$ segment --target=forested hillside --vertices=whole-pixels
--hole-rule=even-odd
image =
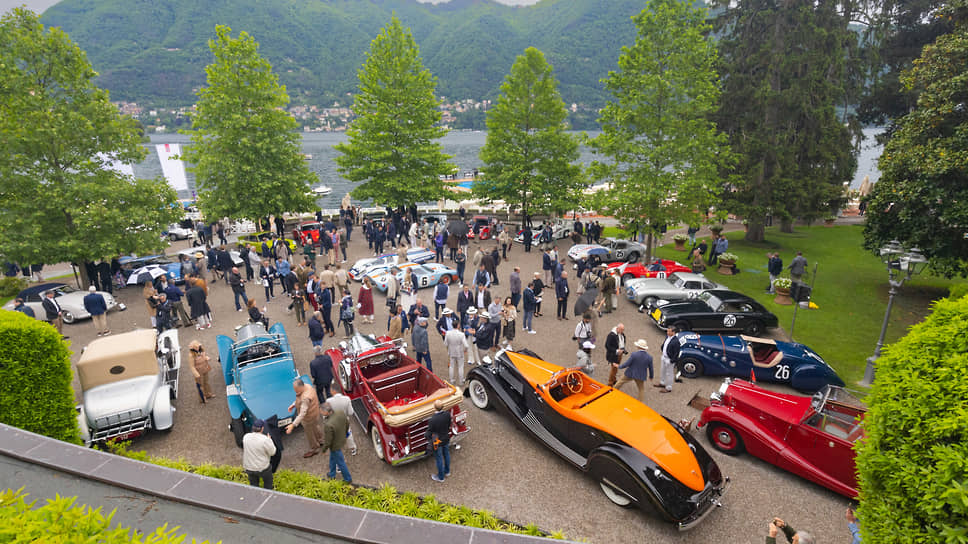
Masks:
[[[345,93],[355,91],[357,72],[372,39],[394,12],[413,31],[426,65],[439,78],[438,93],[451,99],[492,98],[517,55],[530,45],[541,49],[553,65],[566,103],[603,104],[605,95],[599,80],[615,67],[621,46],[633,42],[634,30],[630,17],[645,7],[644,0],[544,0],[532,7],[510,7],[487,0],[456,0],[441,4],[424,4],[411,0],[186,0],[155,1],[137,0],[65,0],[43,13],[44,24],[62,27],[88,54],[100,77],[98,84],[111,90],[112,99],[176,105],[193,103],[195,90],[204,83],[204,68],[212,59],[206,41],[213,37],[216,23],[230,25],[235,32],[248,31],[261,45],[261,53],[274,65],[294,102],[319,104],[339,99],[346,104]]]

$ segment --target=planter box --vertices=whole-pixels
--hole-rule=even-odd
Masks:
[[[675,244],[675,250],[680,251],[686,251],[685,245],[686,241],[682,241],[674,240]]]
[[[719,267],[717,271],[719,274],[726,275],[735,275],[734,269],[735,265],[734,263],[727,263],[719,262]]]

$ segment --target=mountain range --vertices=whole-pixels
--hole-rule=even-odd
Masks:
[[[454,0],[436,5],[409,0],[65,0],[48,9],[41,18],[45,25],[61,27],[87,54],[99,76],[98,84],[110,90],[112,99],[168,105],[186,105],[195,102],[194,92],[205,83],[204,67],[213,60],[207,45],[217,24],[229,25],[235,33],[246,31],[260,43],[260,53],[271,62],[295,104],[347,103],[346,94],[356,91],[357,73],[371,41],[395,13],[412,30],[426,65],[438,79],[438,94],[451,100],[493,98],[516,57],[531,45],[543,51],[554,67],[565,103],[577,102],[597,107],[607,98],[600,79],[616,67],[621,47],[633,43],[636,29],[630,17],[645,8],[644,0],[543,0],[532,6],[509,6],[490,0]]]

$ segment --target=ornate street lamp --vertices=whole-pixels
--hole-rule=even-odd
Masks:
[[[864,377],[861,383],[866,386],[870,386],[874,382],[876,362],[881,353],[894,299],[904,282],[921,273],[927,265],[927,259],[923,256],[918,248],[913,247],[906,251],[897,240],[893,240],[880,249],[881,260],[885,263],[889,276],[889,297],[879,338],[872,356],[868,358]]]

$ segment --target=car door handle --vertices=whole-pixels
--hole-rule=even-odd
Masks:
[[[833,441],[829,441],[828,444],[828,446],[832,448],[835,447],[835,443]]]

